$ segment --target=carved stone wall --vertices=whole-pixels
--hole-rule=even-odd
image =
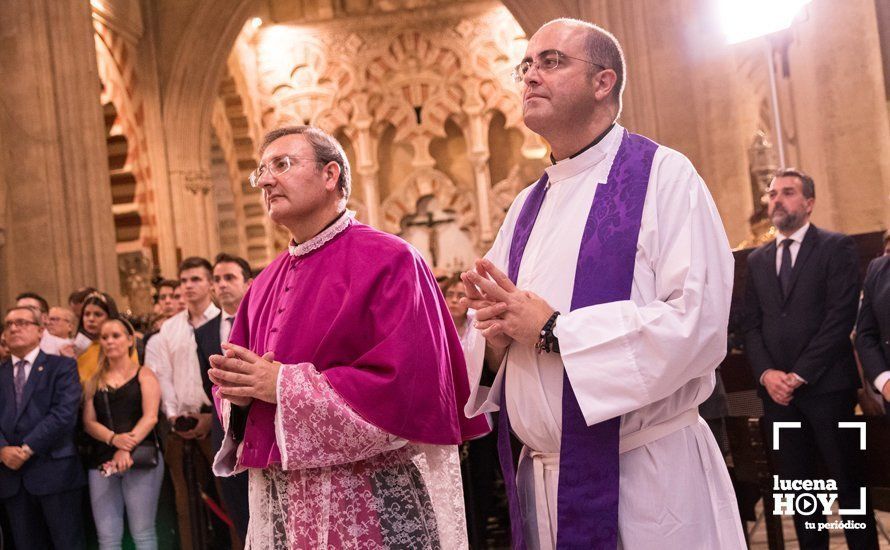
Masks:
[[[518,159],[539,169],[547,150],[521,123],[520,89],[510,79],[512,66],[525,50],[524,34],[506,9],[497,2],[438,6],[433,9],[307,25],[276,25],[253,32],[249,41],[256,64],[243,69],[254,76],[260,97],[262,130],[286,124],[315,124],[343,139],[354,174],[351,207],[357,209],[362,221],[399,235],[404,220],[417,212],[419,200],[435,195],[439,207],[454,214],[456,222],[472,244],[471,255],[484,252],[490,246],[508,202],[499,199],[492,185],[490,163],[503,165],[516,159],[515,144],[528,144]],[[532,170],[514,171],[509,187],[520,189],[537,177]],[[488,140],[493,119],[501,136],[515,136],[495,143]],[[466,256],[444,250],[443,259]]]

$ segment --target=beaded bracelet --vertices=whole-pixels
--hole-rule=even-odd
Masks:
[[[553,329],[555,325],[556,319],[560,314],[560,311],[555,311],[541,329],[539,338],[535,346],[537,353],[549,353],[554,352],[559,353],[559,346],[557,337],[553,333]]]

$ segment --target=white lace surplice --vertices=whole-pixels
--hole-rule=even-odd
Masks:
[[[250,519],[246,547],[251,550],[291,548],[422,548],[449,549],[467,547],[465,520],[457,446],[415,444],[383,431],[363,420],[334,390],[312,364],[282,365],[277,387],[276,439],[282,455],[282,464],[262,469],[250,469],[249,495]],[[225,443],[217,456],[214,469],[217,475],[228,475],[245,469],[236,462],[241,449]],[[229,443],[229,403],[224,401],[223,415]]]

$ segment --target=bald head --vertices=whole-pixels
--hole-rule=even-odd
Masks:
[[[620,114],[622,106],[622,97],[626,79],[625,72],[625,60],[622,48],[616,37],[606,30],[590,22],[569,18],[560,18],[545,23],[538,32],[546,27],[555,25],[569,28],[578,31],[581,35],[588,60],[600,66],[600,67],[590,66],[589,71],[591,75],[601,67],[614,71],[616,75],[616,82],[611,94],[612,99],[617,106],[616,118]]]

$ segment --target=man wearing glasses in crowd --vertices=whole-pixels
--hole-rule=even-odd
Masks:
[[[518,194],[489,253],[464,275],[469,305],[478,312],[467,355],[472,394],[466,413],[475,414],[500,409],[501,460],[509,498],[514,548],[745,548],[745,542],[731,484],[721,452],[696,408],[715,388],[715,369],[725,354],[734,263],[721,220],[706,186],[686,157],[619,126],[625,67],[621,46],[612,34],[587,22],[561,19],[545,24],[531,39],[513,76],[522,86],[525,125],[550,142],[552,163],[541,180]],[[484,357],[500,368],[491,389],[478,387]],[[515,472],[508,436],[509,426],[524,445]]]
[[[82,390],[75,361],[70,358],[45,354],[39,346],[44,329],[40,312],[28,306],[18,306],[7,311],[2,331],[12,356],[0,364],[0,483],[0,499],[9,517],[13,540],[17,548],[83,548],[85,543],[80,511],[82,504],[82,488],[87,480],[73,440]]]

